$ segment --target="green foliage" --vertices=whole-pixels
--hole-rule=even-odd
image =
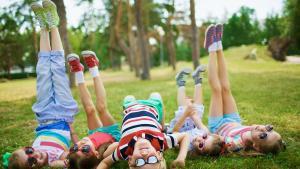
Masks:
[[[262,32],[259,27],[259,22],[254,17],[255,10],[247,7],[241,7],[239,11],[231,16],[228,20],[228,21],[224,26],[224,31],[223,44],[224,48],[228,48],[230,46],[238,46],[244,44],[251,44],[255,43],[257,44],[261,43],[263,39],[262,34]]]
[[[285,27],[284,22],[284,18],[279,16],[277,13],[276,15],[272,15],[268,16],[265,20],[264,27],[264,39],[265,37],[268,41],[269,40],[274,37],[278,37],[283,36]]]
[[[300,52],[300,18],[300,1],[298,0],[285,0],[285,6],[284,13],[286,17],[287,21],[287,31],[288,37],[290,37],[293,42],[292,45],[290,52],[291,53],[295,53],[299,54]]]

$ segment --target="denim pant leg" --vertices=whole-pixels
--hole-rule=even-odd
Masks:
[[[47,120],[51,117],[48,112],[52,111],[51,110],[51,106],[53,103],[53,99],[54,91],[52,85],[51,73],[50,66],[50,52],[39,52],[38,59],[39,57],[36,69],[37,77],[37,98],[36,102],[32,107],[33,112],[35,112],[37,120],[40,124],[43,123],[47,122]]]
[[[59,119],[65,121],[69,122],[73,122],[74,118],[74,116],[78,111],[78,107],[77,103],[73,98],[70,88],[69,83],[69,81],[67,77],[65,64],[64,51],[51,51],[51,58],[50,56],[51,66],[52,78],[54,91],[55,107],[54,106],[55,114],[59,116]]]

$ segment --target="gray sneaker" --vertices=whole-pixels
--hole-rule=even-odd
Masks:
[[[206,65],[199,65],[196,69],[192,74],[193,80],[194,78],[195,85],[201,83],[202,83],[202,79],[201,74],[203,71],[204,73],[206,69]]]
[[[175,78],[176,82],[178,87],[185,86],[185,77],[191,73],[192,71],[192,69],[188,68],[183,68],[182,70],[178,72]]]

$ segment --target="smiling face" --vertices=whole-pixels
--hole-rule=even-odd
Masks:
[[[34,159],[35,168],[41,168],[43,166],[47,165],[48,161],[48,157],[47,153],[36,150],[35,150],[30,154],[26,153],[25,149],[23,147],[22,149],[16,150],[13,154],[16,156],[18,156],[18,163],[23,164],[23,166],[30,166],[30,162],[28,161],[32,161]]]
[[[146,164],[143,166],[138,168],[144,168],[144,169],[148,168],[155,169],[153,168],[157,168],[160,166],[159,163],[162,159],[163,158],[161,153],[154,148],[148,140],[142,138],[138,138],[137,142],[135,143],[134,150],[132,156],[129,156],[128,164],[132,169],[135,165],[136,167],[136,160],[138,159],[142,159],[145,161],[147,161],[149,157],[154,156],[158,159],[158,163],[152,164]]]
[[[276,151],[276,147],[279,147],[280,149],[280,145],[277,145],[282,143],[280,134],[273,130],[270,131],[262,130],[258,127],[251,131],[252,140],[253,144],[253,148],[259,152],[266,153],[274,151]],[[262,127],[261,125],[260,127]]]
[[[87,137],[84,137],[84,138],[76,143],[77,147],[78,145],[78,149],[75,153],[80,157],[89,157],[95,155],[97,156],[98,154],[97,150],[96,150],[94,145],[91,140]],[[88,151],[83,151],[86,150]]]
[[[222,141],[220,137],[220,136],[213,134],[208,134],[210,135],[199,136],[195,137],[192,142],[193,146],[193,148],[198,155],[211,155],[215,156],[220,154],[221,150],[223,145],[222,146]]]

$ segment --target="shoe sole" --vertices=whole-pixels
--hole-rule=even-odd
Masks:
[[[192,71],[192,69],[188,68],[183,68],[180,72],[179,71],[175,77],[176,81],[178,77],[183,71],[185,74],[190,74]]]
[[[48,0],[44,0],[42,3],[42,4],[44,8],[54,7],[56,9],[57,8],[54,2]]]
[[[78,55],[74,53],[70,53],[72,54],[67,55],[67,60],[70,61],[78,59],[79,60],[80,59]],[[74,59],[73,60],[73,58],[74,58]]]
[[[213,27],[214,27],[216,26],[212,24],[209,26],[208,27],[205,32],[204,46],[204,48],[208,49],[207,42],[207,34],[209,30]]]
[[[197,73],[198,75],[198,72],[205,72],[206,70],[206,65],[200,65],[200,67],[199,65],[193,73],[192,72],[192,77],[196,76]],[[201,70],[201,68],[202,68],[202,69]],[[199,71],[199,69],[200,69],[200,70]]]

